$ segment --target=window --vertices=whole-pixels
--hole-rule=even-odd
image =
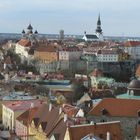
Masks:
[[[140,117],[140,109],[137,113],[138,117]]]

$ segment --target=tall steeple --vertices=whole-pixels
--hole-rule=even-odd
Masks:
[[[98,21],[97,19],[97,24],[96,33],[102,34],[101,23],[100,17],[100,13],[99,12]]]
[[[98,18],[97,22],[96,35],[99,39],[101,41],[105,40],[104,39],[103,34],[101,27],[100,12]]]

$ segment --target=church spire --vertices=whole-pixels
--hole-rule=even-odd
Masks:
[[[96,33],[98,33],[102,34],[101,23],[100,17],[100,13],[99,12],[98,21],[97,19],[97,24]]]

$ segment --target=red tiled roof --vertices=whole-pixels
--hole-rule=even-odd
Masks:
[[[2,104],[4,105],[8,108],[9,108],[14,111],[21,110],[28,110],[31,106],[32,103],[34,106],[35,107],[42,105],[42,103],[45,101],[41,100],[30,100],[28,101],[16,101],[4,103]]]
[[[96,53],[101,54],[118,54],[117,50],[105,49],[104,50],[100,50]]]
[[[26,39],[22,39],[17,43],[20,45],[26,47],[30,47],[31,45],[31,41],[30,41]]]
[[[120,122],[107,122],[105,123],[89,124],[82,125],[70,126],[69,129],[70,140],[79,140],[86,136],[87,135],[92,133],[93,134],[96,136],[101,138],[105,140],[107,136],[107,132],[109,132],[111,136],[111,139],[114,140],[123,140],[121,130]]]
[[[46,133],[46,135],[48,134],[58,121],[60,117],[59,110],[59,108],[54,106],[53,104],[50,111],[49,110],[49,105],[45,103],[44,103],[35,114],[32,121],[34,121],[34,123],[37,129],[39,126],[39,125],[43,125],[42,126],[44,133]]]
[[[73,125],[73,121],[68,119],[65,123],[64,120],[64,118],[61,118],[55,126],[50,132],[48,136],[49,138],[53,135],[56,139],[57,140],[64,140],[64,138],[67,128],[68,124],[69,126],[72,125]]]
[[[70,117],[74,117],[78,111],[79,109],[74,106],[68,104],[64,104],[62,109],[64,112],[65,113]]]
[[[128,41],[124,43],[124,46],[127,47],[133,47],[140,46],[140,41]]]
[[[24,125],[27,125],[27,123],[30,123],[35,113],[37,112],[38,108],[39,107],[33,107],[35,108],[31,108],[26,111],[19,116],[17,118],[18,121],[22,121]]]
[[[108,113],[107,115],[109,116],[113,116],[128,117],[137,117],[137,113],[140,109],[140,100],[130,99],[121,99],[111,98],[108,98],[101,100],[97,105],[93,106],[94,107],[90,110],[89,114],[92,115],[100,116],[102,114],[101,110],[105,109]]]
[[[51,45],[46,45],[48,46],[40,46],[34,51],[41,52],[56,52],[56,50],[57,50],[55,46]]]

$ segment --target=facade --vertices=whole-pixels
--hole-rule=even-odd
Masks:
[[[80,50],[76,47],[69,47],[59,50],[58,54],[59,56],[59,60],[62,61],[60,60],[64,61],[63,60],[67,61],[74,60],[79,60],[81,55],[82,55],[82,51]]]
[[[140,122],[139,123],[140,117],[139,109],[140,104],[140,100],[132,99],[119,99],[111,98],[107,98],[102,100],[95,106],[93,106],[93,107],[89,113],[88,120],[95,122],[95,123],[100,122],[118,121],[119,119],[121,126],[124,139],[122,140],[134,140],[136,137],[137,128],[139,128]]]
[[[31,41],[30,41],[27,39],[22,39],[16,44],[15,49],[15,53],[19,55],[20,56],[22,60],[24,60],[28,59],[29,55],[28,53],[31,47]]]
[[[128,41],[126,42],[125,42],[124,46],[125,52],[127,52],[130,56],[132,59],[140,59],[140,41]]]
[[[31,100],[29,101],[16,101],[4,103],[2,105],[2,121],[4,122],[2,122],[5,128],[8,128],[10,130],[15,130],[15,121],[17,117],[27,110],[32,106],[39,106],[41,105],[43,101],[41,100]]]
[[[111,50],[110,49],[106,50],[99,50],[97,53],[97,61],[100,62],[119,62],[120,58],[120,54],[115,50]]]
[[[49,63],[54,62],[58,60],[58,53],[56,47],[55,48],[54,44],[46,44],[38,46],[36,50],[34,52],[34,59],[38,60],[44,63]]]

